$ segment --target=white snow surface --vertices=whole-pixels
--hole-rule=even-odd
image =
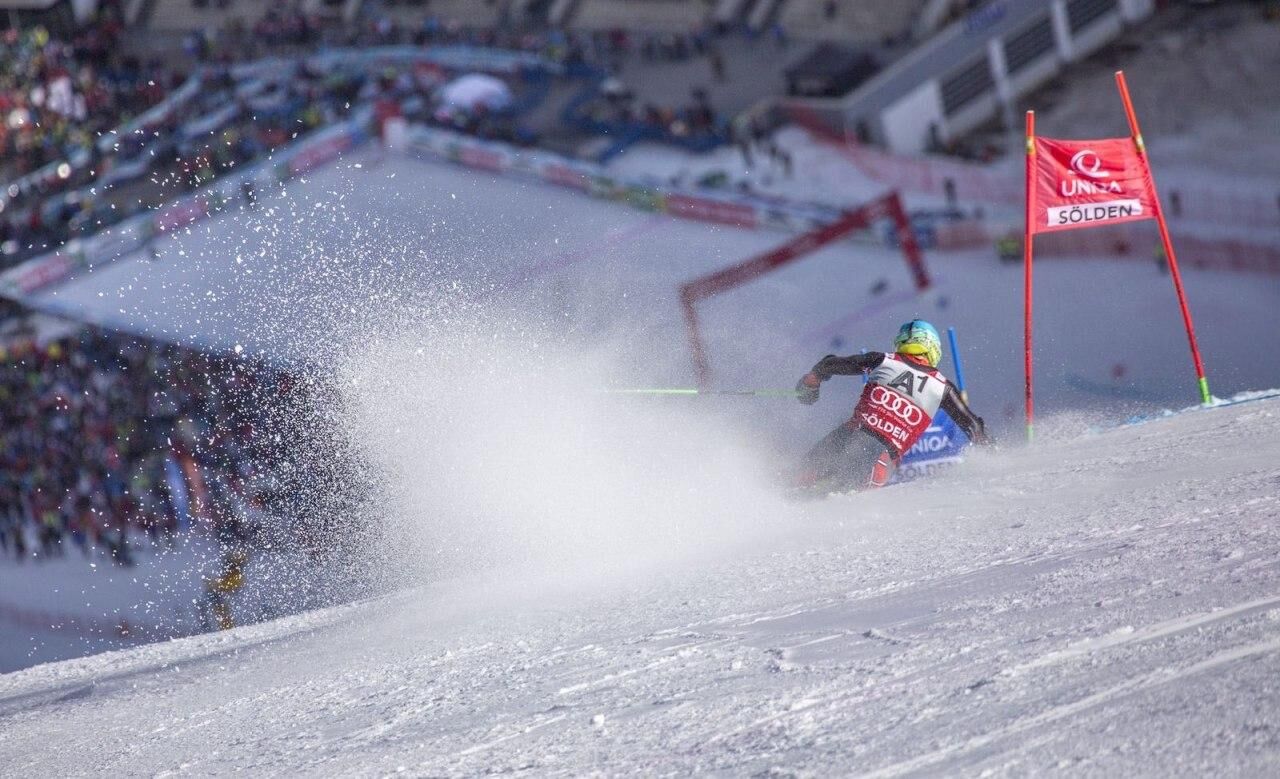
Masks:
[[[0,677],[0,772],[7,776],[211,775],[243,770],[258,775],[689,774],[867,775],[1274,775],[1280,765],[1280,400],[1256,400],[980,456],[932,481],[816,503],[738,505],[746,485],[707,485],[724,514],[688,498],[690,525],[718,529],[669,544],[636,544],[626,563],[594,566],[589,541],[536,577],[498,568],[368,601],[230,631],[32,668]],[[658,525],[673,506],[652,513]]]

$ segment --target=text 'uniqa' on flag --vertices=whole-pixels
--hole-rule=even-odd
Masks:
[[[1034,233],[1048,232],[1155,218],[1155,189],[1145,157],[1138,152],[1132,138],[1075,141],[1035,137],[1035,204],[1030,231]]]

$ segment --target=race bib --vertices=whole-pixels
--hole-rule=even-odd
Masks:
[[[861,425],[877,434],[893,451],[895,459],[912,446],[928,428],[942,401],[946,387],[945,380],[932,371],[888,355],[879,367],[872,371],[855,412],[856,417]]]

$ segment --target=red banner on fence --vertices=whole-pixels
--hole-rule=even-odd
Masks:
[[[694,220],[754,228],[758,222],[756,210],[751,204],[726,202],[714,199],[685,195],[669,195],[666,200],[667,212],[674,216]]]
[[[1035,137],[1034,167],[1035,171],[1035,208],[1030,231],[1039,233],[1156,218],[1156,192],[1145,156],[1139,153],[1132,138],[1073,141]]]

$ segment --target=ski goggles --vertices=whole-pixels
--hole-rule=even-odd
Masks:
[[[936,367],[940,361],[941,356],[940,349],[921,343],[913,343],[909,342],[897,346],[897,353],[923,357],[931,366]]]

